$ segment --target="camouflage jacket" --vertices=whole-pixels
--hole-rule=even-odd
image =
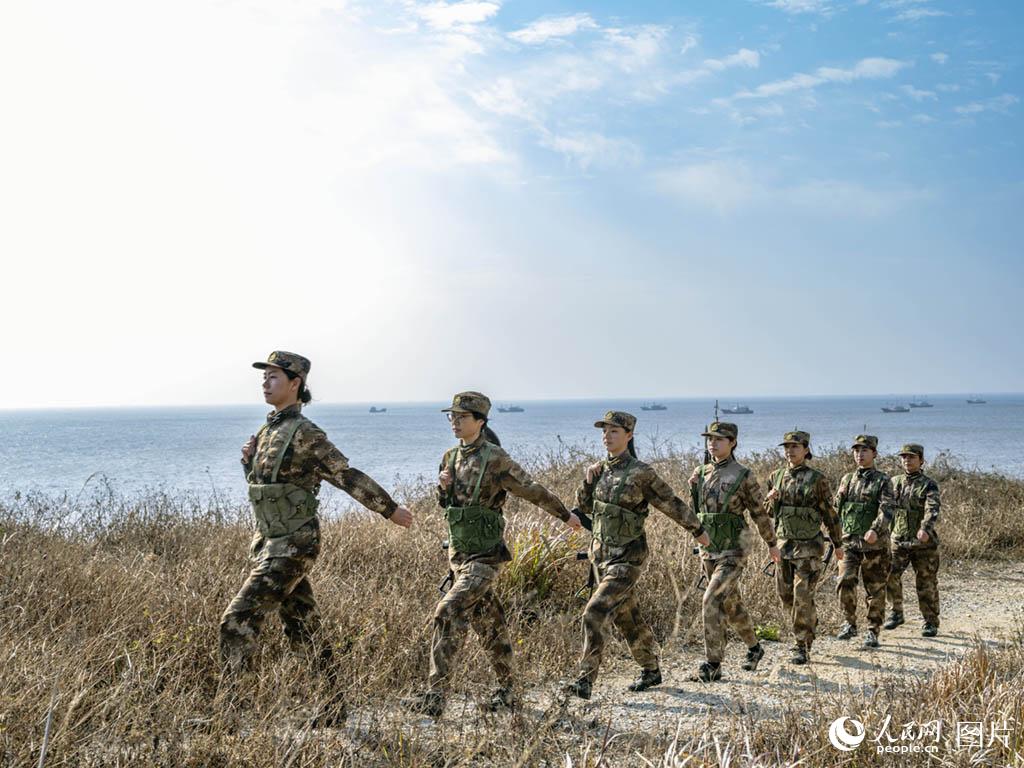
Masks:
[[[281,483],[291,483],[317,495],[324,480],[347,493],[364,506],[388,519],[398,506],[387,492],[373,480],[358,470],[350,467],[347,459],[331,442],[320,428],[301,414],[300,405],[293,405],[281,411],[268,414],[266,425],[258,432],[256,450],[249,463],[242,462],[248,483],[270,483],[273,467],[281,450],[285,450],[277,480]],[[300,424],[291,441],[285,449],[286,429],[293,419],[300,419]]]
[[[500,446],[488,442],[482,433],[473,443],[454,447],[445,452],[439,467],[439,473],[449,468],[454,458],[454,480],[447,490],[437,485],[437,500],[441,507],[469,505],[479,477],[480,483],[477,504],[500,512],[509,493],[540,507],[559,520],[568,521],[571,514],[560,499],[530,477]],[[512,558],[503,542],[496,551],[473,555],[450,552],[451,561],[456,564],[471,560],[494,565]],[[481,479],[482,449],[486,445],[491,446],[484,474]]]
[[[693,511],[649,465],[625,453],[619,456],[605,459],[601,472],[590,481],[585,480],[576,493],[577,506],[589,515],[593,514],[594,501],[611,502],[619,482],[626,476],[617,501],[617,505],[646,516],[652,505],[697,537],[703,532],[700,522]],[[592,547],[595,561],[607,564],[618,562],[626,562],[637,565],[642,563],[647,553],[646,534],[622,547],[604,546],[595,538]]]
[[[815,470],[805,463],[794,468],[784,467],[772,473],[767,490],[778,489],[781,494],[771,506],[773,517],[777,517],[778,511],[782,506],[811,507],[816,509],[834,547],[838,548],[842,547],[842,532],[838,517],[832,504],[832,493],[828,479],[823,473],[817,472],[817,476],[808,494],[804,494],[804,487],[809,481],[808,474]],[[820,531],[814,539],[804,541],[782,539],[779,544],[782,556],[787,559],[797,559],[811,557],[821,557],[824,553],[824,537]]]
[[[705,511],[710,513],[729,512],[742,517],[745,509],[755,524],[761,537],[769,547],[776,545],[776,537],[772,520],[763,506],[763,496],[756,478],[748,471],[745,477],[733,493],[726,509],[719,508],[725,497],[740,481],[740,476],[746,468],[730,456],[727,460],[699,465],[694,469],[690,479],[691,484],[696,484],[699,493],[697,514]],[[715,552],[701,546],[702,556],[706,559],[716,559],[728,557],[742,557],[745,553],[743,549]]]
[[[917,530],[910,531],[907,539],[897,541],[894,534],[894,546],[913,548],[925,548],[937,546],[939,542],[936,529],[940,511],[940,496],[938,484],[920,471],[913,474],[897,474],[892,479],[892,485],[896,506],[919,513],[923,513],[922,521],[918,528],[925,531],[929,537],[928,542],[922,543],[916,538]]]
[[[873,489],[879,486],[878,495],[879,511],[871,527],[879,537],[874,544],[868,544],[861,535],[844,534],[843,539],[844,548],[862,551],[869,551],[888,547],[890,527],[895,507],[895,502],[890,479],[886,474],[872,467],[865,469],[860,468],[843,476],[834,498],[834,506],[841,519],[843,502],[870,502]]]

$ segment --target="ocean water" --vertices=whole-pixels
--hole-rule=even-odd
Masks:
[[[241,444],[262,425],[268,407],[259,403],[252,406],[0,411],[0,500],[31,491],[75,497],[85,486],[104,481],[128,495],[152,489],[182,490],[223,501],[244,499],[245,487],[238,459]],[[909,397],[814,397],[746,400],[754,414],[722,417],[740,425],[738,455],[775,447],[784,432],[798,427],[811,433],[814,447],[847,446],[851,437],[865,430],[880,437],[880,452],[893,453],[905,442],[923,442],[930,457],[941,451],[950,452],[965,465],[1024,478],[1024,395],[985,395],[985,405],[967,405],[965,395],[929,397],[935,407],[894,414],[883,414],[881,407],[892,402],[909,402]],[[491,424],[513,456],[525,463],[570,444],[598,454],[602,444],[592,422],[608,409],[627,410],[637,415],[636,444],[642,457],[652,444],[693,449],[701,444],[700,432],[713,415],[713,401],[705,399],[664,400],[667,411],[642,411],[638,399],[518,402],[524,413],[493,413]],[[387,488],[435,476],[442,452],[454,442],[440,403],[377,403],[388,412],[371,415],[367,405],[313,404],[305,409],[306,415],[323,428],[354,466],[368,473]],[[323,496],[329,502],[345,504],[347,497],[325,484]]]

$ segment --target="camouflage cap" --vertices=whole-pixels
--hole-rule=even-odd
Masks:
[[[269,367],[276,367],[291,373],[297,374],[303,381],[306,381],[311,367],[310,360],[298,354],[284,351],[273,351],[269,356],[266,362],[253,362],[253,367],[259,369],[265,369]]]
[[[717,436],[730,438],[734,440],[738,438],[738,427],[735,423],[717,422],[712,423],[702,435],[706,437]]]
[[[453,396],[451,407],[442,409],[443,412],[476,412],[486,417],[489,413],[491,406],[491,402],[487,396],[479,392],[473,391],[464,391]]]
[[[924,447],[920,444],[904,444],[898,452],[900,456],[911,454],[919,456],[923,461],[924,457]]]
[[[797,430],[785,433],[782,442],[778,445],[783,446],[790,443],[794,443],[801,444],[805,446],[809,446],[811,436],[807,432]]]
[[[617,426],[631,432],[634,428],[636,423],[636,417],[626,412],[618,411],[607,411],[602,419],[595,422],[594,426],[601,429],[605,426]]]
[[[854,440],[851,448],[859,446],[867,447],[877,451],[878,437],[871,435],[858,435]]]

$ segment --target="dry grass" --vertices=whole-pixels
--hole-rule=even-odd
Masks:
[[[274,617],[266,623],[258,673],[227,689],[221,685],[216,653],[218,617],[244,578],[249,512],[161,493],[129,500],[101,490],[77,501],[19,496],[0,507],[0,765],[33,765],[38,761],[48,711],[52,719],[46,765],[456,765],[616,765],[776,765],[799,753],[807,765],[835,765],[837,752],[822,750],[822,724],[851,710],[873,716],[891,710],[895,722],[911,719],[928,701],[931,719],[959,714],[1016,716],[1020,739],[1023,645],[993,650],[982,648],[929,681],[886,684],[859,701],[823,701],[812,714],[794,712],[779,721],[717,720],[717,743],[696,732],[679,735],[593,732],[559,717],[504,719],[434,731],[388,727],[386,717],[364,717],[357,746],[332,734],[303,731],[301,714],[327,694],[288,651]],[[430,616],[445,569],[443,520],[426,487],[412,487],[400,492],[418,518],[409,533],[360,513],[324,524],[324,549],[312,578],[333,641],[343,661],[343,682],[353,706],[363,713],[387,713],[399,695],[425,680]],[[573,554],[586,545],[582,536],[563,535],[543,514],[514,500],[506,509],[517,559],[502,572],[500,584],[524,686],[544,685],[569,673],[579,653],[579,590],[587,573]],[[944,488],[942,539],[946,561],[985,558],[1021,559],[1024,554],[1024,483],[995,475],[963,471],[941,457],[930,470]],[[696,642],[700,630],[698,572],[690,537],[656,512],[650,522],[651,557],[642,582],[641,607],[660,641]],[[761,623],[782,624],[777,598],[761,571],[765,550],[758,542],[742,585],[749,610]],[[568,450],[531,469],[562,498],[569,499],[590,457]],[[455,688],[481,693],[491,684],[490,671],[473,643],[468,643],[456,669]],[[696,456],[660,456],[656,466],[673,487],[683,490]],[[835,481],[849,463],[838,453],[815,460]],[[767,453],[750,462],[761,478],[779,461]],[[819,606],[826,629],[838,623],[834,600]],[[861,750],[856,765],[874,765],[873,756]]]

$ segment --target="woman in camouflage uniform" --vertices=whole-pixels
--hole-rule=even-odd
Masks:
[[[265,615],[276,609],[292,646],[309,654],[319,669],[334,683],[331,647],[318,636],[321,622],[308,575],[320,551],[320,527],[317,516],[318,495],[323,479],[350,494],[353,498],[397,525],[408,527],[412,521],[411,513],[366,475],[353,468],[320,428],[303,416],[300,408],[311,400],[307,384],[311,361],[291,352],[273,351],[267,361],[252,364],[263,371],[264,400],[274,408],[263,427],[242,447],[242,461],[257,527],[249,552],[253,565],[241,588],[226,609],[220,623],[220,648],[222,660],[230,671],[249,665]],[[343,714],[343,708],[336,706],[337,714]]]
[[[628,688],[632,691],[643,691],[662,682],[655,640],[636,603],[635,588],[648,553],[644,526],[651,504],[694,535],[702,545],[710,542],[696,516],[650,466],[637,459],[633,443],[634,415],[618,411],[610,411],[593,426],[603,429],[603,443],[607,452],[607,458],[589,472],[577,493],[578,508],[592,516],[594,537],[588,554],[599,581],[583,613],[584,646],[576,680],[566,687],[566,692],[588,700],[600,666],[609,618],[618,627],[641,669],[639,676]]]
[[[501,564],[512,559],[503,537],[505,521],[501,510],[509,493],[529,501],[576,530],[581,523],[556,496],[535,481],[500,447],[497,437],[486,424],[492,402],[479,392],[468,391],[455,395],[450,408],[445,409],[459,444],[445,453],[439,466],[438,503],[444,509],[449,529],[449,566],[454,580],[434,611],[428,689],[404,701],[407,709],[437,717],[443,712],[451,662],[470,623],[490,656],[499,684],[488,703],[491,710],[513,706],[512,649],[501,604],[492,587]]]

